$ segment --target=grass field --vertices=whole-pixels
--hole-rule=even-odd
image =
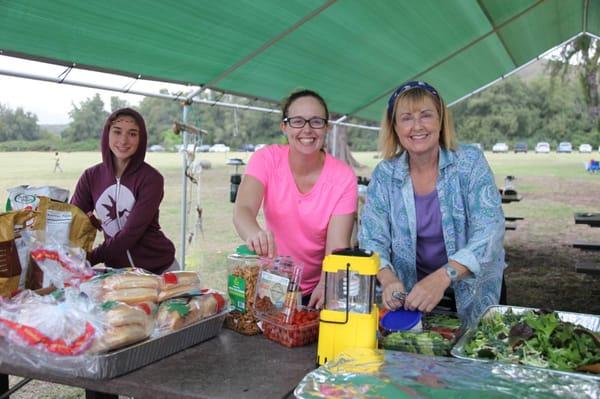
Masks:
[[[530,242],[547,241],[552,233],[556,239],[564,232],[564,223],[572,222],[573,211],[600,211],[597,193],[600,188],[600,175],[589,175],[584,170],[584,162],[599,154],[511,154],[486,154],[500,187],[505,175],[517,176],[516,186],[525,199],[519,203],[505,205],[505,214],[526,217],[525,236]],[[251,153],[199,153],[198,157],[210,161],[212,167],[202,172],[200,182],[200,198],[203,211],[203,224],[204,236],[196,236],[186,247],[186,269],[201,270],[206,283],[221,289],[225,286],[226,257],[240,242],[231,222],[233,205],[229,202],[229,177],[234,168],[225,164],[229,157],[237,157],[247,160]],[[53,173],[54,159],[52,153],[19,152],[0,154],[0,189],[2,204],[6,202],[6,189],[21,184],[38,185],[53,185],[69,189],[72,193],[78,178],[84,169],[100,161],[100,153],[91,152],[61,153],[62,173]],[[165,197],[162,204],[160,219],[163,229],[176,245],[179,259],[181,244],[181,232],[182,164],[181,155],[173,153],[148,153],[147,161],[161,172],[165,178]],[[364,167],[356,171],[357,175],[368,176],[379,160],[372,152],[353,154]],[[187,216],[188,234],[192,232],[196,223],[195,203],[189,203]],[[188,194],[196,190],[196,186],[189,184]]]
[[[517,223],[517,230],[506,232],[505,245],[509,267],[506,271],[509,304],[536,307],[547,307],[584,313],[600,314],[600,287],[597,277],[575,273],[574,263],[583,260],[598,262],[598,256],[571,248],[570,243],[576,239],[600,242],[600,229],[574,224],[573,211],[600,211],[600,175],[589,175],[584,170],[584,162],[600,154],[499,154],[485,153],[495,174],[498,185],[502,187],[505,175],[517,176],[516,185],[523,198],[521,202],[504,205],[505,215],[525,217]],[[201,179],[201,199],[204,212],[204,236],[195,238],[187,247],[186,268],[200,270],[206,285],[221,289],[225,288],[226,258],[240,242],[232,224],[232,205],[229,201],[229,176],[233,169],[225,164],[228,157],[248,158],[249,153],[231,153],[227,154],[205,153],[197,155],[211,162],[213,168],[203,171]],[[53,173],[54,159],[52,153],[0,153],[0,197],[3,205],[6,200],[6,189],[20,184],[61,186],[72,191],[82,171],[100,160],[100,153],[61,153],[61,163],[65,173]],[[182,184],[180,155],[171,153],[148,153],[147,160],[165,176],[165,196],[161,209],[161,223],[166,233],[175,242],[179,254],[180,240]],[[19,399],[32,398],[82,398],[86,396],[81,389],[34,381],[13,397]],[[368,176],[378,161],[374,153],[354,153],[356,159],[366,167],[357,170],[357,175]],[[188,225],[195,225],[195,217],[192,212],[188,217]],[[17,378],[11,376],[11,385],[16,383]]]

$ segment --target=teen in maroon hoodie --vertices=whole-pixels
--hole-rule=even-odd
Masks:
[[[162,175],[155,169],[144,162],[147,142],[147,133],[143,117],[133,109],[123,108],[109,116],[104,127],[101,140],[101,146],[103,162],[85,170],[78,182],[71,203],[90,215],[93,210],[101,224],[105,240],[89,254],[88,258],[93,265],[102,262],[107,266],[120,268],[129,266],[142,268],[158,274],[177,267],[174,259],[175,249],[173,243],[164,235],[159,224],[159,207],[164,195],[164,181]]]

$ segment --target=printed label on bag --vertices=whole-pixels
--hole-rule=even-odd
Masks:
[[[262,298],[268,296],[276,307],[281,309],[283,307],[285,296],[290,279],[267,271],[262,271],[259,280],[257,288],[259,297]]]
[[[246,289],[246,283],[245,279],[232,275],[228,275],[228,292],[231,302],[232,307],[236,310],[246,313],[246,297],[245,293]]]

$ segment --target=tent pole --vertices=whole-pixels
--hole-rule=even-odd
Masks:
[[[183,133],[182,162],[182,185],[181,208],[180,253],[179,259],[180,270],[185,270],[186,233],[187,197],[187,179],[188,153],[187,155],[188,147],[188,133],[184,129]],[[182,119],[184,124],[187,124],[187,118],[189,109],[189,105],[186,101],[183,105],[182,114]]]
[[[180,95],[176,95],[148,92],[150,91],[136,90],[131,88],[125,91],[120,87],[111,86],[88,82],[69,79],[62,80],[56,77],[8,70],[0,68],[0,75],[8,76],[55,83],[103,90],[142,96],[158,98],[177,101],[186,99]],[[207,100],[199,98],[188,99],[194,96],[203,90],[200,88],[187,97],[187,101],[200,104],[207,104],[212,106],[216,105],[221,107],[270,113],[281,113],[279,109],[237,104]],[[335,121],[331,123],[368,130],[379,130],[379,127],[373,127],[365,125],[355,124]]]
[[[333,122],[334,126],[333,126],[332,149],[331,154],[334,158],[335,157],[337,156],[336,152],[337,148],[337,133],[338,125],[342,123],[347,117],[347,115],[343,115],[343,116]]]

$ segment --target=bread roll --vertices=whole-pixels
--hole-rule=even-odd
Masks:
[[[139,303],[148,301],[153,302],[157,302],[158,292],[156,288],[129,288],[127,289],[121,289],[106,291],[103,293],[102,300],[105,301],[109,301],[110,300],[122,302],[130,305],[134,305]]]
[[[217,302],[213,295],[205,295],[198,298],[199,302],[200,314],[202,319],[213,315],[217,313]]]
[[[176,286],[189,285],[200,287],[200,280],[198,272],[188,271],[175,271],[173,272],[167,272],[160,276],[160,289],[165,290],[170,289]]]
[[[193,300],[190,301],[188,298],[178,298],[162,303],[159,308],[156,321],[159,329],[163,330],[165,333],[177,331],[200,320],[200,310],[198,306],[194,304]]]
[[[105,312],[105,323],[112,327],[117,327],[129,324],[138,324],[144,326],[148,326],[149,322],[149,316],[141,308],[120,304]]]
[[[181,285],[179,286],[174,286],[173,288],[165,290],[161,290],[158,295],[158,302],[160,302],[186,294],[199,294],[200,291],[198,286],[192,285]]]
[[[126,325],[107,329],[102,336],[98,338],[90,350],[92,353],[99,353],[117,349],[122,347],[142,340],[148,337],[148,333],[144,326],[137,324],[130,324]]]
[[[158,289],[160,284],[158,276],[146,274],[125,272],[114,274],[102,280],[102,288],[108,290],[113,290],[135,288],[149,288]]]

